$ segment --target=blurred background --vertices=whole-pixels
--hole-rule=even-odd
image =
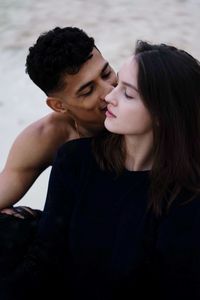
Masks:
[[[16,136],[29,124],[49,113],[50,109],[45,105],[45,95],[33,83],[25,72],[25,62],[28,50],[42,32],[47,31],[57,26],[75,26],[83,29],[96,40],[96,44],[103,54],[117,71],[124,59],[131,54],[137,39],[144,39],[151,42],[162,42],[172,44],[189,52],[200,60],[200,43],[199,39],[200,29],[200,0],[84,0],[0,0],[0,116],[0,170],[2,170],[7,158],[8,152]],[[50,167],[40,177],[19,203],[42,209],[45,201]]]

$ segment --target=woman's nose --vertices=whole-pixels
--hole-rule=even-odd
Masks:
[[[104,90],[102,90],[102,92],[101,97],[100,95],[101,100],[106,101],[105,99],[107,95],[111,93],[114,87],[112,85],[108,84],[107,84],[105,85],[104,86]]]
[[[113,103],[113,105],[116,101],[114,95],[115,88],[113,86],[112,89],[105,97],[105,101],[108,103]]]

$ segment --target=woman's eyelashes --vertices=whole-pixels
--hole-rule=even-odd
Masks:
[[[129,99],[134,99],[134,97],[128,94],[127,94],[126,90],[124,93],[126,98]]]

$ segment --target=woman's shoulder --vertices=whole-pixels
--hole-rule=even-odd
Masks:
[[[81,138],[73,140],[67,142],[60,147],[58,151],[58,154],[61,155],[67,155],[72,154],[81,156],[79,155],[81,155],[85,152],[90,150],[91,149],[91,145],[92,141],[93,138]]]
[[[54,162],[61,164],[68,165],[73,164],[75,167],[75,165],[79,165],[80,163],[89,159],[93,156],[92,153],[92,139],[94,138],[79,138],[81,139],[77,139],[69,141],[64,144],[58,149]]]

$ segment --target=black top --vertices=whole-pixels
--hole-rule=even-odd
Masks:
[[[101,171],[94,158],[91,149],[91,139],[81,139],[67,143],[59,150],[52,169],[45,208],[39,227],[37,246],[27,258],[25,262],[26,268],[19,272],[14,277],[14,281],[18,282],[19,278],[24,279],[28,287],[30,281],[41,278],[46,270],[46,278],[56,279],[58,275],[54,269],[54,274],[50,273],[54,265],[61,266],[59,270],[62,275],[66,299],[124,299],[142,299],[147,296],[156,299],[200,299],[200,199],[196,198],[187,204],[180,205],[182,199],[177,198],[168,215],[157,220],[154,215],[147,211],[149,180],[150,175],[148,171],[131,172],[126,170],[119,176],[111,172]]]

